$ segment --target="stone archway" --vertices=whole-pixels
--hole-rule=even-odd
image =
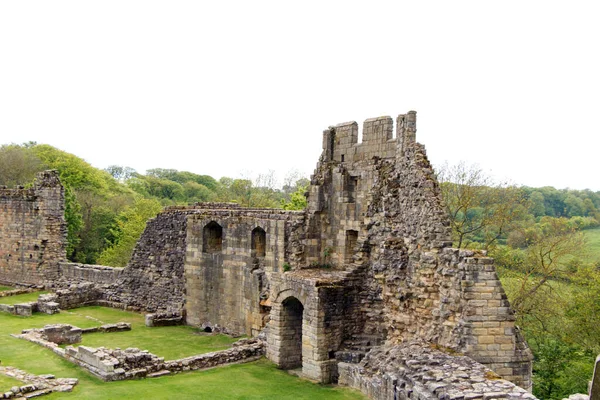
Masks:
[[[302,345],[303,323],[304,306],[296,297],[289,297],[282,302],[281,319],[279,322],[281,335],[280,336],[280,361],[279,366],[283,369],[293,369],[302,367],[303,363],[302,354]]]

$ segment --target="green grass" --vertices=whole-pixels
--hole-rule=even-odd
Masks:
[[[586,259],[589,262],[600,264],[600,228],[593,229],[589,229],[583,231],[586,242],[586,246],[587,250]]]
[[[2,374],[0,374],[0,393],[4,393],[12,387],[15,386],[22,386],[24,383],[20,381],[7,376]]]
[[[177,359],[193,355],[221,350],[231,347],[231,343],[238,340],[225,335],[213,335],[199,334],[196,329],[188,326],[174,326],[176,327],[135,328],[131,331],[111,333],[93,333],[84,335],[81,344],[86,346],[95,347],[101,346],[124,349],[130,347],[135,347],[146,350],[165,358],[166,360]]]
[[[77,398],[94,399],[114,399],[118,398],[141,399],[147,398],[158,399],[215,399],[226,400],[230,399],[261,400],[267,399],[296,400],[351,400],[366,399],[363,395],[355,391],[332,386],[318,385],[294,377],[283,371],[279,370],[271,363],[263,359],[252,363],[235,365],[203,371],[184,373],[165,377],[143,380],[115,382],[100,384],[89,382],[81,382],[71,394],[58,393],[50,395],[48,399],[73,399]]]
[[[204,346],[211,351],[222,344],[206,341],[217,336],[196,335],[191,327],[145,328],[142,315],[128,312],[100,307],[85,307],[54,315],[35,314],[31,317],[20,317],[0,312],[0,358],[2,365],[13,366],[35,374],[51,373],[59,377],[79,378],[79,384],[72,393],[56,393],[46,397],[50,400],[59,399],[149,399],[288,399],[293,400],[314,399],[351,400],[366,399],[361,393],[349,389],[314,384],[289,375],[264,359],[251,363],[228,366],[205,371],[198,371],[151,379],[115,382],[103,382],[48,350],[32,343],[11,337],[10,333],[19,333],[22,329],[40,327],[50,323],[67,323],[83,328],[122,321],[132,323],[132,332],[84,335],[84,343],[95,341],[107,347],[122,347],[137,334],[141,342],[146,342],[147,347],[135,342],[135,347],[144,348],[166,358],[174,358],[195,353]]]
[[[12,296],[8,296],[0,298],[0,304],[9,304],[11,305],[23,303],[37,301],[40,294],[44,294],[49,292],[41,291],[36,291],[38,292],[27,293],[19,295]]]
[[[4,286],[0,285],[0,292],[5,291],[13,290],[14,288],[6,286]]]

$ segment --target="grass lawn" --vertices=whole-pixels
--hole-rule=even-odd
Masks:
[[[132,332],[84,335],[84,343],[91,345],[94,341],[107,347],[136,347],[148,350],[166,358],[176,358],[214,349],[219,346],[228,346],[216,336],[195,335],[193,327],[172,327],[146,328],[141,314],[100,307],[84,307],[53,315],[35,314],[31,317],[20,317],[0,312],[0,359],[3,365],[16,367],[37,374],[51,373],[57,376],[77,378],[81,381],[72,393],[56,393],[46,397],[50,400],[59,399],[146,399],[288,399],[293,400],[310,399],[357,400],[366,398],[360,393],[349,389],[314,384],[292,376],[278,369],[271,363],[265,360],[202,371],[191,372],[151,379],[105,383],[46,349],[32,343],[11,337],[10,333],[19,333],[22,329],[41,327],[50,323],[67,323],[83,328],[96,326],[102,323],[128,322],[132,324]],[[0,384],[0,390],[6,389]]]
[[[37,301],[39,295],[49,293],[44,291],[36,291],[36,292],[21,294],[22,295],[9,296],[0,298],[0,304],[8,304],[12,305],[22,303]]]
[[[4,291],[8,291],[13,289],[12,287],[4,286],[0,285],[0,292]]]
[[[109,333],[93,333],[83,335],[81,344],[86,346],[97,347],[101,346],[114,348],[118,347],[122,349],[134,347],[149,351],[168,360],[182,358],[188,356],[220,350],[229,348],[232,343],[238,340],[225,335],[207,335],[190,326],[177,326],[149,328],[145,326],[143,315],[101,307],[84,307],[84,308],[67,311],[72,314],[96,321],[93,325],[98,325],[106,323],[127,322],[132,324],[132,331]]]
[[[10,389],[11,387],[16,386],[22,386],[24,383],[15,379],[14,379],[2,374],[0,374],[0,393],[3,393]]]
[[[225,335],[214,335],[198,334],[196,329],[188,326],[176,326],[174,327],[157,327],[153,328],[135,327],[131,331],[112,333],[93,333],[83,335],[81,345],[93,347],[107,346],[108,342],[112,348],[118,347],[122,349],[130,347],[135,347],[146,350],[165,358],[166,360],[177,359],[193,355],[221,350],[231,347],[231,343],[238,340]]]

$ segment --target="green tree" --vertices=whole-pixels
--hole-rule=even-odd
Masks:
[[[282,205],[283,209],[288,210],[304,210],[307,205],[307,199],[305,193],[308,187],[304,186],[298,186],[295,192],[291,193],[289,201],[282,200]]]
[[[194,181],[186,181],[183,185],[185,196],[188,202],[203,202],[212,201],[217,195],[207,187]]]
[[[155,217],[162,209],[160,202],[155,199],[150,199],[138,198],[133,205],[119,215],[117,222],[117,226],[111,232],[115,239],[114,244],[108,248],[104,250],[98,258],[99,263],[116,267],[125,267],[130,259],[136,244],[144,230],[149,219]]]
[[[0,148],[0,185],[4,185],[11,188],[20,185],[26,185],[32,183],[37,172],[43,170],[43,166],[41,161],[33,151],[28,147],[12,144],[10,145],[2,145]]]
[[[540,305],[540,298],[538,294],[553,289],[549,285],[550,281],[562,278],[568,273],[566,262],[573,256],[581,253],[584,245],[583,235],[572,226],[566,218],[543,217],[539,223],[528,229],[525,235],[529,244],[525,250],[524,257],[519,273],[518,284],[511,296],[511,305],[519,316],[533,315]],[[541,303],[548,303],[545,298]]]
[[[94,167],[81,158],[48,145],[42,144],[27,148],[40,159],[44,169],[57,169],[62,183],[65,188],[65,217],[67,224],[67,239],[68,243],[67,254],[70,260],[87,263],[95,263],[97,255],[105,248],[111,238],[109,233],[117,215],[131,200],[133,194],[131,190],[121,184],[107,172]]]
[[[529,212],[533,214],[536,217],[540,217],[546,215],[546,210],[544,202],[544,197],[542,193],[538,191],[533,191],[529,196],[530,203],[529,206]]]
[[[137,173],[134,168],[124,166],[112,165],[104,169],[109,173],[112,177],[119,181],[123,182],[135,176]]]
[[[506,236],[511,224],[522,217],[525,213],[526,199],[525,194],[520,188],[502,183],[496,183],[479,168],[461,163],[454,166],[445,165],[440,169],[438,176],[442,195],[451,223],[455,246],[459,248],[473,246],[483,247],[487,249],[497,244],[499,238]]]

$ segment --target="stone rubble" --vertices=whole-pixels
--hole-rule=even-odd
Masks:
[[[3,391],[0,387],[0,399],[23,398],[32,398],[41,396],[55,392],[71,392],[74,386],[78,384],[78,379],[72,378],[56,378],[52,375],[34,375],[13,367],[0,365],[0,374],[13,378],[24,383],[24,385],[16,386]]]
[[[392,347],[381,347],[371,351],[360,364],[340,363],[338,367],[341,371],[339,384],[358,388],[371,398],[384,399],[444,399],[448,400],[503,399],[536,399],[532,394],[504,379],[486,367],[465,356],[447,354],[426,343],[420,342],[412,342]]]

